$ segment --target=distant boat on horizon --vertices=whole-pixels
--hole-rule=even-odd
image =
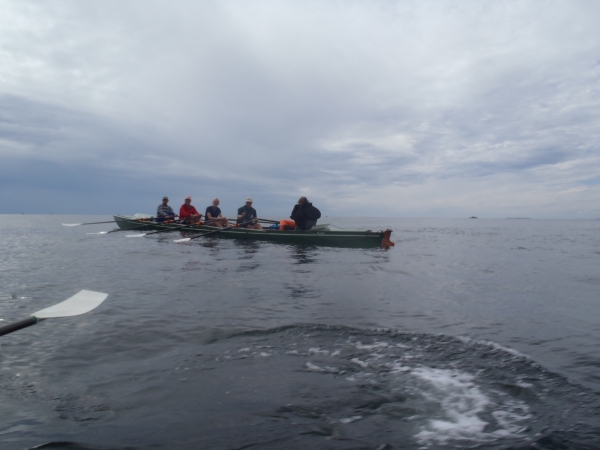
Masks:
[[[468,218],[470,219],[475,219],[479,218],[475,216],[471,216],[471,217]]]

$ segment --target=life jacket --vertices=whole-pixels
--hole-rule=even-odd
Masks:
[[[279,229],[282,230],[294,230],[296,226],[296,225],[295,221],[286,219],[280,221],[280,225]]]

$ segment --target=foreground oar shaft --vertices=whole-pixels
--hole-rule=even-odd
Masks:
[[[10,324],[0,328],[0,336],[2,336],[36,324],[38,321],[38,319],[34,317],[29,317],[29,318]]]

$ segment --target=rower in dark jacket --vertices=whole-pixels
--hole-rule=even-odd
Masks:
[[[296,224],[296,229],[301,230],[309,230],[316,225],[317,221],[321,216],[320,211],[309,202],[306,197],[301,197],[298,202],[294,207],[290,217]]]

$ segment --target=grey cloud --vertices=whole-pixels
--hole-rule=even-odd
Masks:
[[[334,195],[372,205],[392,189],[415,189],[423,195],[421,211],[439,211],[439,204],[453,189],[431,190],[438,183],[451,183],[459,191],[498,192],[496,184],[505,175],[525,189],[552,184],[566,191],[600,168],[590,154],[599,152],[600,71],[598,67],[600,32],[595,22],[600,6],[583,1],[555,2],[551,6],[530,2],[317,2],[145,2],[143,9],[137,3],[4,2],[0,62],[4,69],[0,88],[0,158],[9,158],[13,173],[47,162],[65,183],[39,175],[20,188],[78,190],[84,180],[68,173],[90,173],[90,179],[113,180],[111,188],[155,196],[169,189],[182,193],[196,190],[234,202],[251,191],[261,195],[274,213],[285,209],[301,189],[310,189],[314,198],[335,203]],[[593,204],[596,191],[577,194]],[[389,215],[404,213],[395,203]],[[379,210],[391,207],[381,202]]]

